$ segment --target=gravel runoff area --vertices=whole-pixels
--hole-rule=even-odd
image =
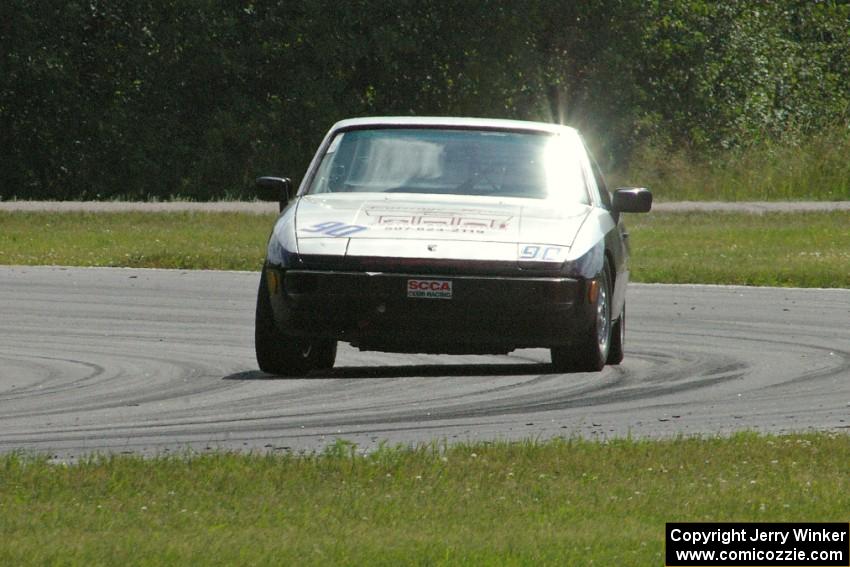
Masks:
[[[235,212],[261,214],[274,213],[278,211],[278,204],[273,202],[242,201],[191,202],[187,201],[156,202],[91,201],[0,201],[0,211],[61,212],[179,212],[187,211],[208,212]],[[686,201],[682,202],[655,202],[652,211],[661,212],[742,212],[756,214],[772,212],[826,212],[840,210],[850,210],[850,201],[797,201],[775,202],[707,202]]]

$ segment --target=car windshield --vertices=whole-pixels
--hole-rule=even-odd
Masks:
[[[310,186],[309,193],[360,192],[481,195],[543,199],[555,199],[587,204],[589,200],[581,164],[582,148],[576,146],[578,142],[557,134],[488,130],[446,129],[417,128],[413,129],[388,128],[346,131],[335,136],[324,155]]]

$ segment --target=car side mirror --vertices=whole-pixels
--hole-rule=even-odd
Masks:
[[[649,212],[651,208],[653,199],[651,192],[645,188],[633,187],[618,188],[613,194],[612,209],[617,212],[638,213]]]
[[[260,177],[255,180],[255,186],[258,198],[265,201],[278,201],[280,212],[285,207],[286,203],[295,197],[295,190],[290,178],[285,178],[264,176]]]

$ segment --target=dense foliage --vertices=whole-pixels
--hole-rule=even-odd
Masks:
[[[584,130],[607,170],[624,169],[633,155],[663,156],[670,151],[703,159],[766,144],[792,146],[828,130],[846,136],[850,102],[850,5],[846,1],[642,0],[491,0],[451,2],[445,0],[228,2],[220,0],[3,0],[0,13],[0,198],[211,198],[251,194],[250,181],[261,172],[300,176],[321,136],[333,122],[344,117],[381,114],[468,115],[563,121]]]

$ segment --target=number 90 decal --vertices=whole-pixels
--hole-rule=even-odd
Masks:
[[[559,246],[537,245],[527,245],[520,248],[519,260],[531,261],[552,262],[559,262],[563,261],[563,257],[566,249]]]
[[[349,225],[341,222],[333,221],[328,221],[312,225],[311,227],[300,229],[301,232],[321,234],[338,237],[348,236],[366,230],[368,227],[357,225]]]

